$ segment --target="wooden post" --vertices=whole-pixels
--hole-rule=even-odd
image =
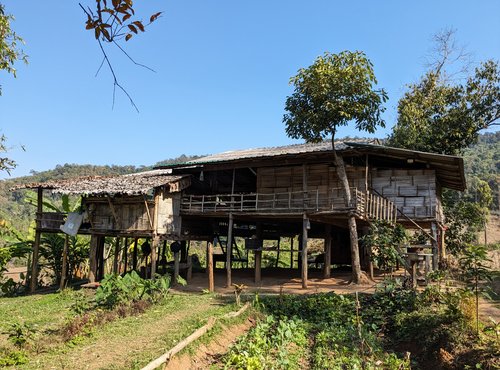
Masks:
[[[67,267],[68,252],[69,242],[69,235],[65,234],[65,240],[63,249],[62,262],[61,280],[60,283],[60,290],[64,289],[66,285]]]
[[[191,282],[192,278],[192,255],[188,255],[187,262],[187,273],[186,280],[189,284]]]
[[[226,287],[231,287],[232,283],[231,278],[232,278],[231,273],[232,257],[231,259],[232,254],[233,234],[233,216],[231,212],[229,215],[228,231],[226,247]]]
[[[441,254],[442,258],[446,258],[447,256],[445,240],[445,234],[446,230],[444,227],[440,227],[439,243],[441,251]],[[486,224],[485,227],[485,244],[487,244],[486,235]]]
[[[325,227],[324,253],[324,278],[330,278],[331,274],[331,244],[332,240],[331,233],[331,225],[327,224]]]
[[[293,268],[294,263],[293,256],[294,240],[294,236],[290,237],[290,269],[294,269]]]
[[[137,259],[138,239],[136,236],[134,239],[134,247],[132,257],[132,268],[135,272],[137,269]]]
[[[40,232],[41,224],[41,220],[43,209],[43,189],[38,186],[37,199],[36,227],[35,238],[33,246],[33,250],[31,272],[30,292],[32,293],[36,290],[38,282],[39,258],[39,251],[41,235],[41,230]]]
[[[174,286],[178,284],[177,283],[179,275],[180,256],[180,252],[175,252],[174,255],[174,271],[173,282],[172,282]]]
[[[97,251],[97,262],[98,267],[97,274],[97,280],[101,280],[104,276],[104,272],[105,268],[104,263],[105,241],[105,236],[103,235],[99,235],[97,239],[98,240]]]
[[[412,261],[412,266],[411,264],[412,270],[412,284],[413,288],[416,288],[417,286],[417,270],[418,262],[414,261]]]
[[[261,270],[262,254],[262,250],[258,249],[259,250],[255,250],[255,274],[254,279],[255,283],[261,283]]]
[[[151,252],[151,279],[153,280],[155,279],[157,254],[157,250],[159,243],[159,238],[156,234],[152,239]]]
[[[118,268],[118,261],[120,249],[120,245],[121,239],[118,235],[115,239],[114,260],[113,258],[113,273],[115,274],[119,274],[120,272]]]
[[[209,242],[207,242],[207,261],[208,281],[208,286],[209,292],[214,292],[214,276],[213,255],[213,243]]]
[[[92,283],[96,282],[97,278],[97,260],[98,240],[98,236],[94,234],[91,234],[90,244],[89,267],[89,282]]]
[[[124,246],[124,274],[126,274],[128,270],[128,240],[130,239],[126,238],[125,237]]]
[[[307,228],[309,221],[305,212],[303,215],[303,221],[302,244],[302,257],[301,255],[302,265],[301,275],[302,281],[302,288],[307,290],[308,286],[308,269],[307,254],[308,232],[308,228]]]
[[[433,222],[431,225],[431,234],[433,238],[431,241],[433,253],[433,270],[437,270],[442,257],[439,245],[436,241],[438,240],[437,231],[437,224]]]

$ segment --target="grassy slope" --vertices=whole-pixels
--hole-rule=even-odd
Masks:
[[[76,363],[80,369],[125,369],[140,368],[163,353],[204,323],[211,316],[219,316],[234,309],[234,306],[210,295],[169,295],[165,303],[152,306],[143,314],[115,320],[80,337],[70,343],[63,343],[58,335],[51,332],[61,327],[70,315],[68,308],[72,298],[56,293],[43,296],[33,296],[5,299],[0,299],[0,317],[4,318],[0,324],[3,333],[13,322],[25,322],[39,325],[39,330],[35,344],[29,352],[31,362],[18,368],[25,369],[74,368]],[[0,336],[0,345],[6,346],[6,334]]]

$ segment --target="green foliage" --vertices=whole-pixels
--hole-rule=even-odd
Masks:
[[[408,90],[398,103],[398,120],[389,139],[389,145],[417,150],[447,154],[459,154],[466,148],[477,141],[480,131],[498,123],[500,116],[500,69],[497,61],[488,60],[475,69],[474,74],[468,77],[465,83],[454,84],[445,78],[443,70],[435,70],[427,72],[419,83],[410,85]]]
[[[154,280],[148,279],[142,279],[134,270],[122,277],[115,274],[106,274],[100,284],[95,295],[95,303],[99,306],[111,309],[119,305],[127,304],[142,300],[156,300],[164,296],[168,291],[170,287],[170,275],[159,276],[158,274]]]
[[[11,324],[7,331],[3,333],[8,335],[8,340],[18,348],[22,348],[32,340],[34,335],[37,330],[35,326],[30,324],[24,323],[14,322],[16,323]]]
[[[304,354],[304,347],[307,342],[305,327],[301,321],[297,319],[277,319],[271,315],[264,320],[260,322],[232,346],[226,356],[225,365],[225,369],[266,369],[270,368],[279,369],[300,369],[301,365],[300,361]]]
[[[15,366],[24,364],[28,363],[29,359],[28,354],[23,350],[8,351],[8,350],[1,348],[0,351],[0,367]]]
[[[443,202],[444,214],[446,218],[447,228],[445,235],[447,248],[453,254],[458,255],[466,245],[477,242],[477,233],[484,228],[485,221],[487,213],[487,208],[482,207],[480,203],[474,202],[460,196],[458,192],[444,189],[443,194]]]
[[[371,61],[361,52],[344,51],[338,54],[327,53],[317,58],[311,66],[299,70],[296,76],[291,78],[290,83],[294,85],[294,93],[287,98],[285,108],[287,112],[283,118],[286,128],[287,135],[293,138],[303,138],[309,142],[320,141],[329,136],[333,138],[338,127],[354,122],[357,129],[373,133],[378,125],[384,127],[384,122],[380,115],[385,109],[381,106],[387,99],[387,93],[382,89],[378,90],[374,88],[377,82]]]
[[[362,237],[363,244],[371,251],[370,258],[380,269],[385,270],[391,269],[395,267],[398,261],[401,261],[399,250],[408,239],[405,229],[400,224],[392,225],[390,223],[382,221],[375,221],[370,225],[370,229],[368,234]]]
[[[480,283],[486,281],[491,281],[491,271],[487,264],[487,263],[492,261],[488,257],[486,247],[482,245],[469,245],[462,253],[460,260],[460,263],[462,275],[467,284],[468,288],[474,293],[476,301],[476,331],[479,335],[479,295],[484,290],[480,287]]]
[[[5,13],[4,6],[0,3],[0,71],[4,71],[16,77],[17,70],[14,66],[19,61],[27,62],[27,57],[19,46],[19,45],[24,43],[23,39],[14,32],[11,27],[11,23],[14,19],[13,16]],[[2,93],[1,84],[0,86],[0,96]]]

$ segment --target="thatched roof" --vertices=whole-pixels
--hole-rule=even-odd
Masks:
[[[173,192],[180,191],[190,185],[190,175],[172,175],[170,170],[153,170],[133,174],[112,176],[93,176],[79,177],[62,180],[53,180],[45,182],[36,183],[20,184],[12,188],[11,190],[40,188],[49,190],[55,193],[66,194],[99,195],[139,195],[148,193],[151,189],[163,186],[168,186],[168,191]]]

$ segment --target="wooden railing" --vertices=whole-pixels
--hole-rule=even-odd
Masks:
[[[342,189],[338,188],[333,188],[326,192],[318,190],[276,193],[258,193],[203,195],[188,195],[183,197],[181,203],[181,211],[188,213],[246,212],[275,213],[329,212],[336,212],[355,211],[362,217],[373,219],[385,219],[393,223],[396,213],[394,204],[374,194],[367,193],[356,188],[351,188],[351,204],[346,204]]]
[[[396,222],[397,216],[397,208],[393,201],[368,191],[364,197],[366,207],[364,211],[364,215],[366,219],[373,220],[384,220],[392,223]]]

